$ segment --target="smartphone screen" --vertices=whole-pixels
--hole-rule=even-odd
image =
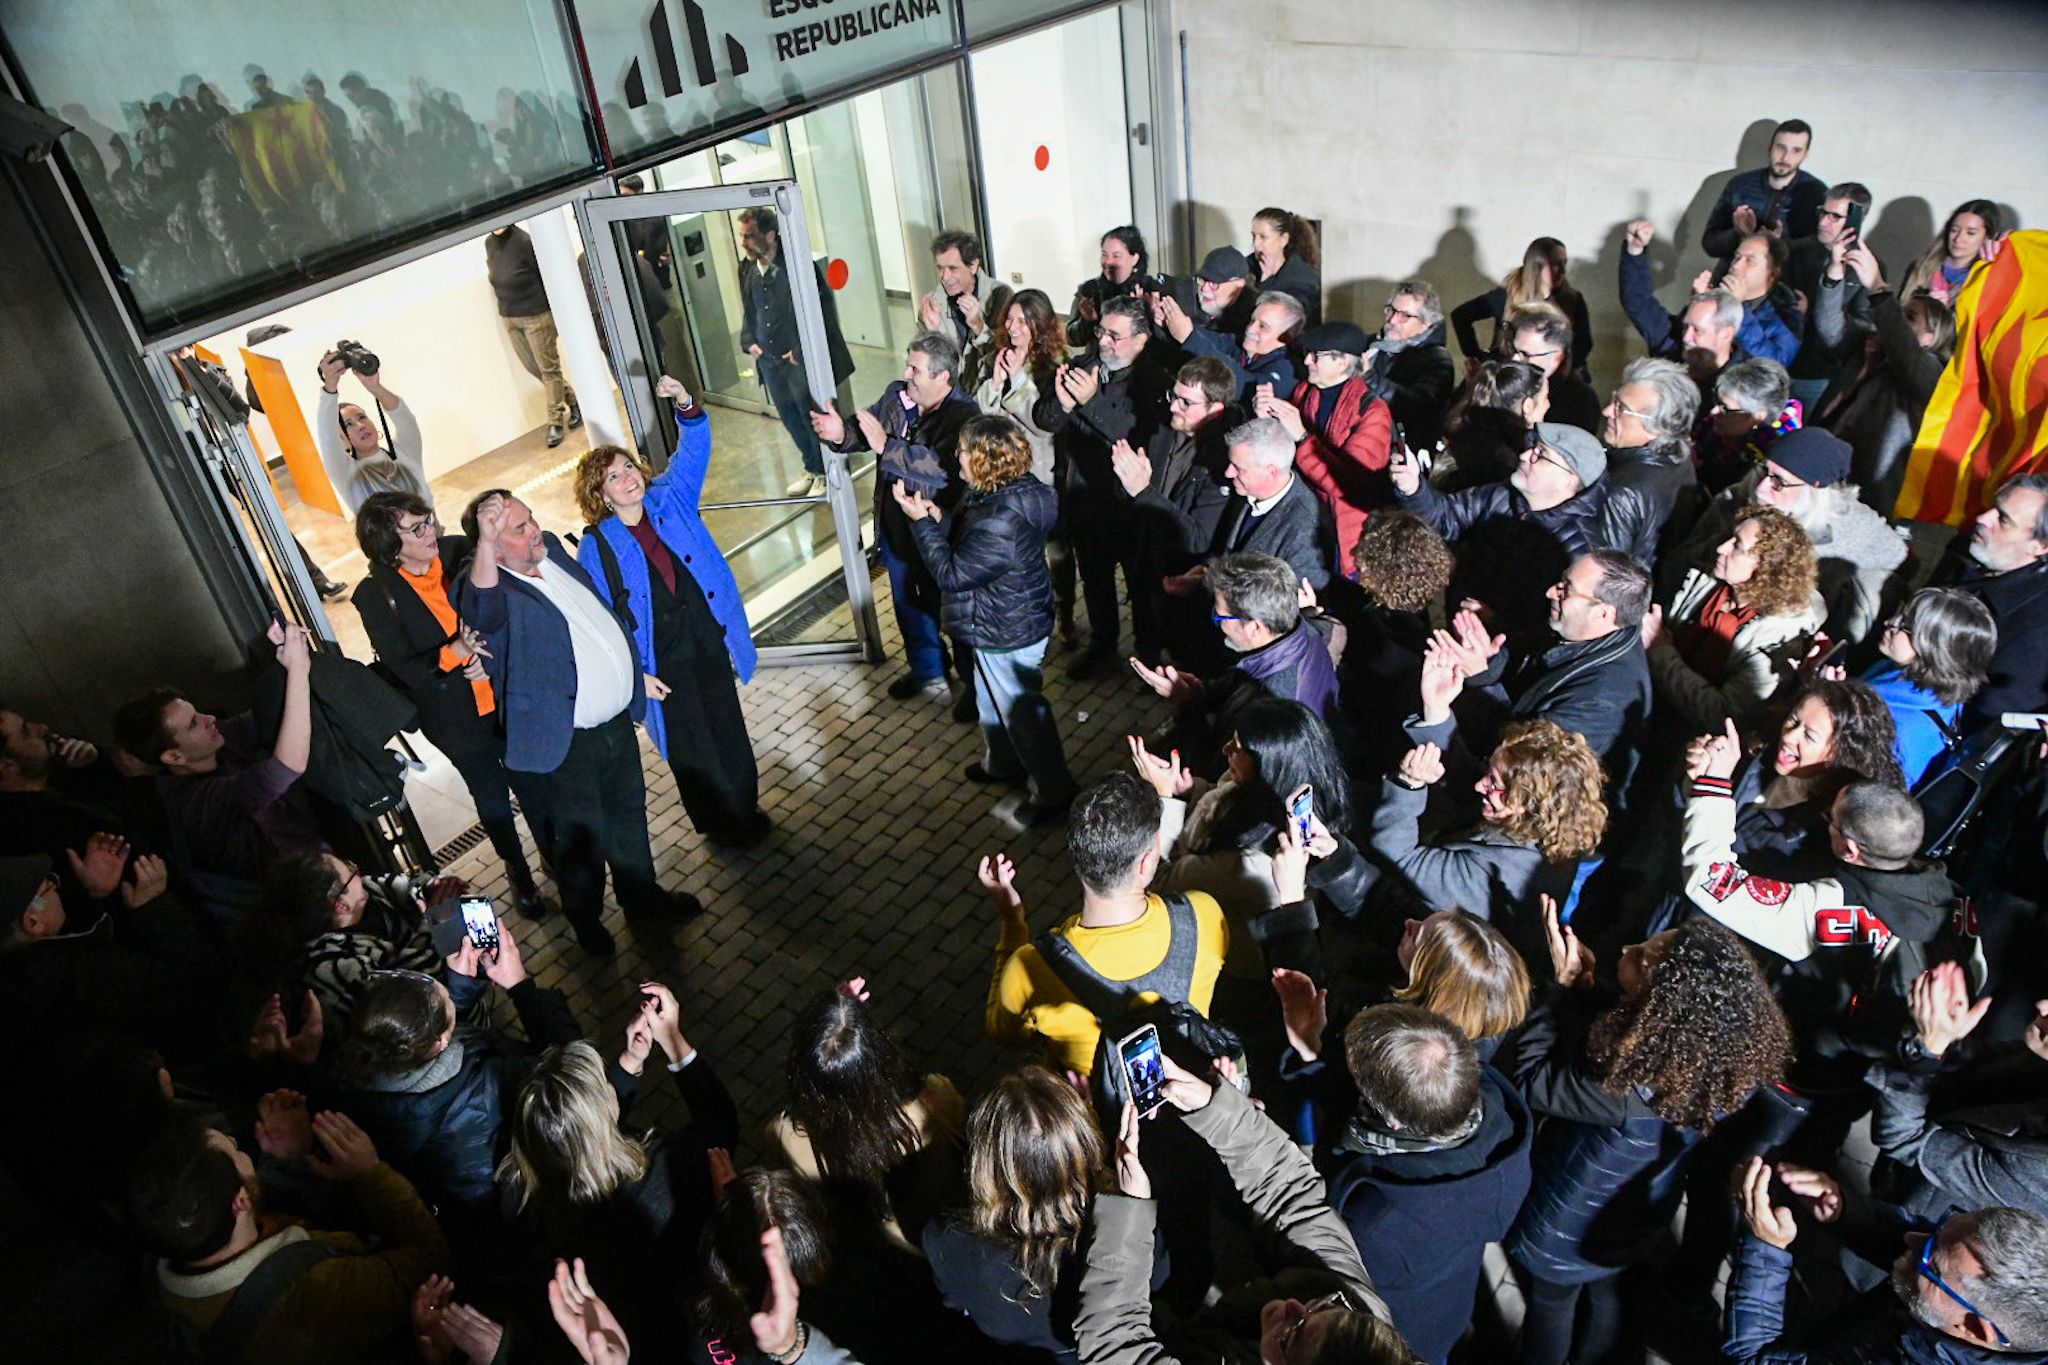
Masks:
[[[1163,1067],[1163,1057],[1156,1028],[1148,1023],[1119,1042],[1119,1056],[1124,1067],[1132,1101],[1142,1117],[1149,1117],[1165,1100],[1165,1077]]]
[[[479,896],[463,897],[460,903],[460,912],[466,935],[481,952],[492,953],[498,950],[500,939],[498,920],[490,898]]]
[[[1289,812],[1294,823],[1298,839],[1303,847],[1307,847],[1311,841],[1311,832],[1314,813],[1312,788],[1305,788],[1291,801]]]

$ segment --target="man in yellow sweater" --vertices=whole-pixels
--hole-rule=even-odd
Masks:
[[[1069,822],[1069,852],[1083,891],[1082,910],[1055,926],[1097,973],[1113,982],[1138,982],[1165,964],[1172,938],[1172,914],[1165,899],[1146,890],[1161,860],[1157,839],[1162,802],[1151,786],[1130,772],[1111,776],[1076,799]],[[1017,1046],[1042,1039],[1051,1065],[1085,1074],[1092,1072],[1099,1035],[1097,1019],[1073,994],[1030,940],[1026,909],[1014,885],[1014,869],[1006,856],[996,855],[981,861],[981,882],[1003,916],[996,963],[987,1002],[986,1029],[997,1041]],[[1228,926],[1217,901],[1203,892],[1189,894],[1197,940],[1194,975],[1186,1002],[1206,1015],[1228,944]],[[1139,1001],[1156,998],[1158,992],[1140,989]]]

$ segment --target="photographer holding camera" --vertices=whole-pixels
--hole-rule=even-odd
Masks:
[[[317,448],[333,488],[351,519],[368,496],[380,492],[408,492],[432,505],[433,496],[424,473],[422,437],[413,412],[381,382],[379,358],[355,342],[342,341],[322,357],[318,365],[322,393],[313,427]],[[352,369],[377,406],[376,421],[360,404],[339,402],[338,387],[342,374]]]

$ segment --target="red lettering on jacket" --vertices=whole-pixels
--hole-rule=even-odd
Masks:
[[[1881,920],[1863,906],[1843,906],[1817,909],[1814,916],[1815,940],[1819,946],[1840,947],[1865,944],[1881,949],[1890,940],[1891,933]]]

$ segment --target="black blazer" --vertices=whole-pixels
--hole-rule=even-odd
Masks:
[[[355,587],[351,598],[381,664],[402,687],[419,712],[419,727],[438,748],[476,748],[479,737],[496,729],[477,714],[473,689],[461,669],[443,670],[438,651],[453,640],[398,569],[373,563],[367,576]],[[471,555],[471,542],[463,535],[442,535],[439,552],[452,604]]]
[[[1249,512],[1249,501],[1234,492],[1223,510],[1211,548],[1211,554],[1257,551],[1287,561],[1296,576],[1306,579],[1319,591],[1328,583],[1337,560],[1334,528],[1328,509],[1298,473],[1277,504],[1247,527],[1243,525]]]

